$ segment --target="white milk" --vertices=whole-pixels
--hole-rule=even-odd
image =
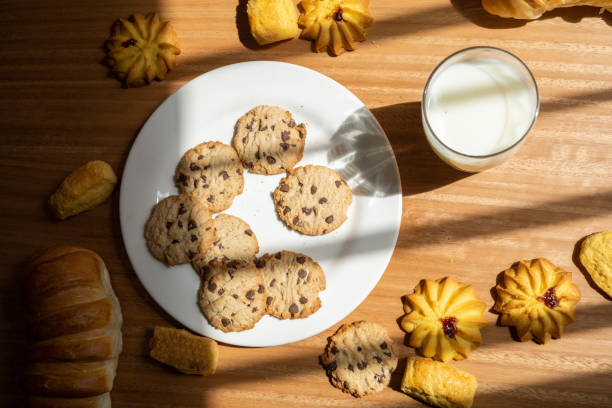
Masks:
[[[514,144],[525,134],[534,118],[535,100],[527,85],[521,78],[516,70],[497,59],[487,58],[471,58],[451,65],[439,74],[429,86],[429,98],[427,106],[427,118],[432,129],[440,141],[455,151],[472,156],[482,156],[499,152]]]

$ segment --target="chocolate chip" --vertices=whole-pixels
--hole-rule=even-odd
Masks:
[[[326,197],[323,197],[319,199],[319,204],[323,204],[327,202],[328,201]]]
[[[226,172],[228,171],[223,171],[219,173],[219,176],[222,176],[223,180],[227,180],[229,177],[228,173]]]
[[[194,188],[197,188],[198,184],[198,180],[196,178],[194,181]]]
[[[384,355],[388,357],[391,357],[392,353],[390,352],[384,352]]]
[[[317,187],[313,185],[312,187],[311,185],[311,194],[315,194],[317,190]]]
[[[245,144],[247,139],[248,138],[244,137],[242,139],[242,143]]]
[[[348,389],[347,390],[349,389],[349,385],[348,381],[344,381],[343,385],[344,389]]]
[[[301,296],[299,300],[299,301],[301,304],[305,304],[309,301],[308,300],[306,297],[302,296]]]
[[[230,324],[230,320],[226,318],[222,318],[221,321],[222,325],[225,327],[229,325]]]
[[[220,288],[217,293],[218,293],[219,296],[223,295],[225,292],[226,291],[222,288]]]
[[[190,166],[190,170],[193,171],[197,171],[202,169],[197,165],[195,163],[191,163]]]
[[[209,282],[208,286],[208,290],[211,292],[214,292],[216,290],[217,286],[215,282]]]
[[[270,283],[270,287],[273,287],[275,285],[276,281],[276,279],[272,279],[272,281]]]
[[[188,228],[187,226],[188,231],[196,228],[197,226],[195,222],[191,220],[188,223]]]
[[[246,165],[246,166],[251,169],[255,166],[254,165],[252,162],[248,162],[244,164]]]
[[[275,158],[271,156],[267,156],[266,159],[269,164],[273,164],[276,163],[276,159]]]
[[[173,223],[171,222],[166,222],[166,228],[169,229],[171,228],[169,227],[171,227]]]
[[[256,260],[255,261],[255,266],[260,269],[265,267],[266,263],[264,259],[258,259]]]
[[[255,157],[258,161],[260,158],[261,157],[259,152],[256,152]]]
[[[363,362],[358,362],[357,364],[357,368],[360,370],[364,370],[367,366],[367,362],[365,361],[361,361]]]
[[[178,220],[177,224],[179,228],[182,228],[183,226],[183,224],[181,220]]]
[[[281,138],[283,142],[286,142],[290,137],[290,132],[285,130],[281,132]]]
[[[289,146],[287,143],[282,142],[281,144],[280,142],[280,145],[283,150],[284,151],[288,150]]]
[[[306,259],[304,256],[298,256],[297,258],[296,256],[296,261],[301,264],[304,264]]]
[[[335,355],[336,354],[339,352],[338,348],[336,346],[332,346],[331,350],[330,348],[331,353]]]
[[[202,155],[198,155],[197,159],[200,160],[201,160],[205,157]]]
[[[249,229],[248,229],[244,231],[245,234],[249,236],[252,236],[253,234],[253,232]]]
[[[359,352],[363,351],[362,350],[362,349],[359,345],[357,348],[358,353]]]
[[[258,308],[257,307],[253,307],[252,309],[252,313],[256,313],[258,310]]]
[[[176,244],[180,242],[176,239],[174,239],[173,241],[172,239],[172,244]]]
[[[209,197],[207,199],[208,202],[213,203],[214,201],[214,197],[213,195],[209,195]]]
[[[254,298],[255,292],[254,290],[251,290],[247,291],[245,297],[249,300],[253,300]]]
[[[181,173],[178,178],[181,183],[185,186],[187,185],[187,178],[185,174]]]
[[[298,306],[294,303],[292,303],[289,308],[290,313],[293,314],[294,314],[298,313],[299,309]]]
[[[331,224],[334,220],[334,219],[333,215],[331,215],[327,217],[326,216],[325,221],[326,223]]]
[[[352,364],[348,364],[348,368],[347,366],[348,370],[349,370],[353,372],[354,370],[354,366]]]
[[[203,183],[202,188],[206,189],[209,188],[209,184],[204,184]]]
[[[272,297],[267,297],[266,301],[266,305],[270,305],[272,303],[273,299]]]
[[[376,356],[374,356],[374,361],[375,359],[378,363],[382,363],[382,359],[380,357]]]
[[[295,216],[292,222],[293,222],[294,225],[296,225],[300,224],[300,221],[298,216]]]
[[[198,239],[196,235],[192,234],[191,235],[191,242],[194,242],[198,240],[196,239]]]
[[[337,369],[337,365],[336,361],[332,361],[327,367],[327,370],[331,371],[335,371]]]
[[[180,203],[178,211],[179,216],[180,215],[184,214],[187,210],[186,211],[185,207],[183,203]]]
[[[246,129],[251,130],[252,130],[252,123],[253,122],[249,123],[246,125]]]
[[[303,207],[302,210],[303,213],[307,215],[310,215],[312,211],[312,209],[310,208]]]
[[[281,184],[279,188],[280,190],[280,191],[284,192],[288,192],[290,188],[289,187],[289,186],[285,184]]]
[[[268,126],[267,128],[267,125],[264,125],[262,128],[261,123],[259,129],[260,131],[264,131],[267,130]]]
[[[283,210],[283,213],[284,215],[290,212],[291,210],[291,208],[287,206],[285,206]]]
[[[191,260],[196,254],[196,253],[190,250],[188,250],[188,254],[187,254],[189,259]]]
[[[225,256],[223,257],[223,261],[228,263],[226,265],[226,266],[233,269],[237,269],[238,265],[238,262],[236,261],[227,262],[228,260],[230,259]]]
[[[296,126],[296,124],[294,120],[292,118],[288,124],[289,127],[292,128]]]
[[[243,174],[242,173],[242,171],[239,167],[237,170],[236,168],[236,173],[239,175]]]
[[[258,293],[262,294],[263,292],[264,294],[265,289],[263,285],[259,285],[258,288]]]
[[[307,271],[304,269],[300,269],[298,272],[298,276],[301,278],[305,278],[307,275]]]
[[[342,184],[343,183],[339,180],[337,180],[336,179],[335,184],[338,189]]]
[[[234,294],[231,296],[235,299],[238,299],[238,295]]]
[[[388,343],[384,342],[380,344],[380,348],[382,349],[386,349],[387,348],[387,344]]]

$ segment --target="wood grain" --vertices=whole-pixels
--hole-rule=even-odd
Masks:
[[[389,389],[359,401],[331,387],[317,359],[334,328],[296,344],[262,349],[221,346],[218,374],[207,378],[181,376],[146,357],[145,341],[153,325],[179,326],[156,305],[138,281],[124,251],[118,220],[118,194],[99,208],[63,222],[55,221],[44,208],[47,197],[71,170],[90,159],[107,160],[120,175],[132,143],[144,121],[167,96],[199,74],[230,63],[253,60],[279,60],[303,65],[326,74],[350,89],[374,112],[392,143],[401,172],[404,208],[400,235],[390,265],[374,291],[344,322],[363,319],[379,321],[400,346],[402,357],[414,354],[396,320],[402,316],[401,296],[411,291],[419,279],[449,276],[474,285],[479,296],[493,306],[490,290],[498,273],[517,260],[544,257],[571,272],[584,297],[578,307],[577,322],[569,326],[563,338],[544,345],[514,342],[508,329],[495,326],[496,315],[486,313],[491,325],[483,331],[484,344],[466,360],[454,364],[479,378],[475,407],[612,407],[612,303],[594,289],[576,263],[576,243],[589,233],[612,228],[612,41],[612,15],[583,7],[554,11],[533,22],[499,19],[483,11],[478,0],[372,1],[371,9],[376,21],[360,49],[337,58],[311,52],[310,44],[300,39],[258,48],[249,36],[244,13],[245,1],[182,0],[87,2],[83,1],[0,1],[0,119],[0,226],[0,300],[0,406],[20,406],[20,374],[23,365],[21,291],[25,260],[37,247],[53,244],[80,245],[97,251],[106,262],[125,317],[123,331],[125,344],[112,397],[115,407],[272,407],[334,406],[400,407],[420,405],[398,391],[403,367],[401,363]],[[420,122],[420,95],[429,73],[443,57],[459,49],[477,44],[505,48],[525,61],[536,77],[541,94],[541,112],[534,130],[516,156],[499,167],[474,175],[459,173],[437,159],[426,144]],[[139,89],[122,89],[100,62],[103,57],[101,47],[115,18],[156,9],[176,27],[183,49],[177,69],[163,82]]]

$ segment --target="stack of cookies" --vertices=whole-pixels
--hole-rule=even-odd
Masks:
[[[290,112],[279,107],[261,105],[252,109],[240,118],[235,126],[232,146],[217,142],[204,142],[187,151],[178,163],[174,177],[179,194],[168,197],[156,204],[145,227],[145,237],[151,253],[159,260],[170,266],[190,262],[202,280],[198,302],[203,313],[213,326],[226,332],[251,329],[265,313],[280,319],[306,318],[322,306],[318,293],[325,288],[325,275],[318,263],[306,255],[288,251],[282,251],[257,257],[259,246],[255,233],[245,221],[233,215],[221,214],[212,219],[211,215],[228,209],[236,196],[242,193],[244,188],[243,167],[252,173],[263,174],[287,173],[274,192],[273,197],[278,216],[288,227],[306,235],[322,235],[337,229],[347,218],[346,212],[352,201],[352,193],[346,182],[333,169],[315,165],[293,168],[302,159],[306,138],[306,126],[295,122]]]

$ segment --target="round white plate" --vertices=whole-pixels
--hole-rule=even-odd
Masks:
[[[193,331],[228,344],[259,347],[285,344],[310,337],[330,327],[345,317],[363,301],[375,286],[386,268],[395,246],[400,225],[402,200],[399,174],[392,150],[383,131],[371,113],[357,97],[332,79],[304,67],[278,62],[258,61],[230,65],[206,73],[191,81],[165,100],[146,122],[135,141],[126,163],[120,193],[120,220],[126,250],[135,271],[145,288],[164,310]],[[199,279],[190,264],[168,267],[151,256],[144,240],[144,227],[153,206],[160,200],[177,192],[173,182],[175,167],[185,151],[203,141],[217,141],[230,144],[236,119],[259,104],[277,105],[291,111],[296,122],[306,123],[307,135],[304,157],[298,165],[316,164],[329,166],[340,173],[352,189],[354,197],[348,212],[348,219],[338,230],[323,236],[306,236],[287,228],[277,217],[271,196],[283,175],[256,175],[245,172],[245,188],[225,213],[240,217],[248,223],[257,236],[261,254],[284,249],[304,253],[319,262],[325,272],[328,287],[320,295],[323,307],[306,319],[284,320],[264,316],[253,329],[241,332],[225,333],[209,325],[197,306]]]

